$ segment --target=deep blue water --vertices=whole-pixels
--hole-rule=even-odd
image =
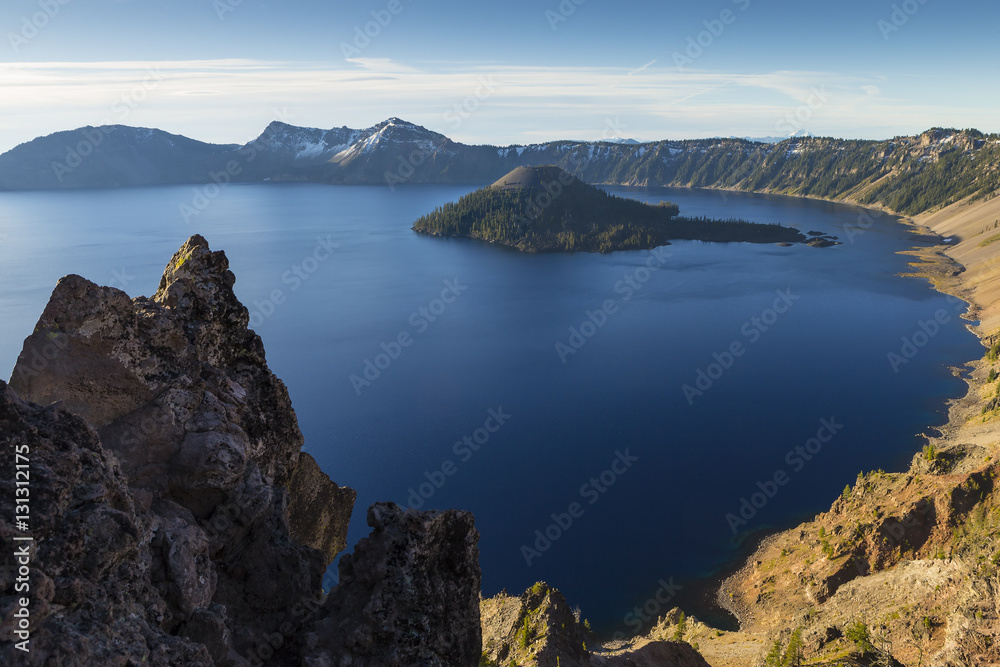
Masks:
[[[425,482],[423,507],[473,510],[479,530],[484,594],[520,591],[539,579],[557,586],[597,626],[609,631],[634,629],[629,611],[655,594],[662,580],[678,584],[710,573],[736,555],[739,542],[750,530],[784,526],[822,509],[862,470],[903,468],[920,444],[915,434],[942,420],[945,399],[962,394],[965,385],[947,370],[982,353],[958,316],[965,305],[933,292],[925,282],[895,276],[906,268],[907,230],[885,216],[850,243],[830,249],[682,242],[655,252],[532,256],[475,242],[420,237],[408,229],[416,217],[475,188],[470,186],[350,187],[272,185],[228,187],[188,224],[178,208],[193,201],[192,187],[0,194],[0,365],[7,376],[59,276],[73,272],[137,295],[153,293],[167,259],[191,233],[200,233],[230,257],[238,296],[250,307],[273,369],[289,387],[309,451],[332,478],[359,490],[349,543],[366,535],[365,509],[379,499],[406,504]],[[836,234],[846,241],[845,225],[858,225],[860,209],[816,201],[674,189],[654,192],[613,190],[648,200],[672,198],[686,215],[736,216]],[[897,373],[886,358],[942,308],[948,320]],[[788,480],[735,535],[727,518],[765,482],[783,471]],[[699,369],[717,377],[702,395],[684,394],[684,384],[696,387]],[[824,419],[842,426],[825,444],[813,441]],[[339,244],[327,261],[315,261],[318,238]],[[367,359],[384,367],[370,385],[361,385]],[[561,533],[543,552],[535,531]],[[556,343],[580,346],[561,360]],[[529,567],[522,547],[539,548]],[[489,410],[509,415],[499,429]],[[571,326],[592,336],[571,341]],[[811,445],[810,461],[793,451]],[[729,368],[712,367],[716,352]],[[569,528],[555,530],[553,514]],[[725,357],[735,343],[741,356]]]

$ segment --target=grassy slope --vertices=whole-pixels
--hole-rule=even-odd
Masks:
[[[917,453],[909,470],[899,473],[872,472],[856,480],[848,496],[835,500],[830,511],[802,525],[769,538],[748,561],[741,572],[728,580],[723,593],[741,619],[742,633],[702,633],[701,652],[717,667],[740,664],[741,658],[725,647],[740,638],[770,641],[784,637],[795,627],[805,627],[808,660],[817,664],[836,664],[838,659],[858,652],[849,640],[832,637],[857,619],[874,628],[884,626],[893,656],[907,665],[962,664],[977,665],[1000,664],[1000,501],[1000,418],[994,412],[982,413],[984,406],[993,405],[1000,381],[988,381],[988,372],[995,364],[985,358],[973,361],[969,393],[951,406],[949,420],[939,436],[927,438],[934,452]],[[988,345],[997,340],[1000,323],[1000,243],[982,243],[994,234],[994,225],[1000,218],[999,199],[960,202],[920,216],[914,222],[958,243],[916,253],[915,269],[938,289],[970,301],[972,315],[982,321],[971,329]]]
[[[723,596],[741,619],[742,631],[730,634],[693,622],[689,637],[714,667],[754,664],[774,640],[786,640],[794,628],[804,628],[806,664],[873,664],[874,655],[860,656],[856,645],[840,635],[851,622],[863,621],[877,634],[884,633],[894,657],[907,665],[1000,665],[1000,484],[1000,415],[982,408],[996,405],[1000,380],[988,381],[988,372],[996,363],[985,358],[970,362],[969,393],[951,406],[949,420],[939,436],[927,438],[934,451],[916,454],[909,470],[897,473],[872,472],[857,479],[846,496],[835,500],[829,512],[765,541],[740,572],[726,582]],[[1000,231],[1000,198],[982,197],[982,184],[965,177],[956,191],[969,196],[952,203],[956,194],[941,189],[942,205],[917,216],[912,222],[930,232],[952,239],[952,243],[914,253],[914,274],[930,280],[938,290],[969,300],[971,316],[981,321],[971,329],[989,346],[1000,338],[1000,242],[986,242]],[[927,171],[931,176],[907,175],[882,176],[830,198],[883,204],[891,190],[875,186],[892,181],[916,183],[913,193],[926,178],[941,178],[943,171]],[[779,181],[757,181],[767,191],[819,196],[808,188],[797,188]],[[673,632],[667,621],[653,634]],[[734,189],[746,189],[747,180],[741,180]],[[990,175],[992,168],[977,168]]]
[[[769,644],[786,640],[794,628],[803,628],[807,665],[874,664],[874,655],[860,656],[857,645],[842,635],[850,624],[860,621],[887,640],[892,655],[906,665],[1000,665],[1000,484],[1000,418],[994,409],[1000,380],[989,381],[987,374],[995,362],[984,358],[970,363],[969,393],[951,406],[949,423],[927,442],[934,450],[916,454],[908,471],[869,473],[858,478],[845,496],[834,500],[830,510],[793,529],[771,536],[726,584],[723,596],[742,620],[741,632],[722,632],[691,620],[686,636],[715,667],[760,664]],[[889,142],[834,142],[822,139],[783,144],[774,149],[739,141],[685,142],[699,145],[671,163],[655,146],[633,164],[620,162],[604,174],[596,162],[586,166],[582,178],[592,182],[640,185],[663,184],[771,192],[861,203],[916,216],[913,222],[954,242],[914,252],[914,273],[930,280],[936,288],[969,301],[985,349],[1000,337],[1000,242],[987,242],[1000,232],[1000,198],[990,199],[997,186],[998,144],[995,138],[962,133],[943,143],[948,133],[934,131]],[[671,614],[640,643],[673,633]]]

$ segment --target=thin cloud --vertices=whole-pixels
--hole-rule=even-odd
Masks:
[[[420,70],[387,58],[348,58],[346,62],[356,65],[366,70],[380,72],[419,73]]]
[[[0,150],[58,130],[108,122],[160,127],[169,131],[218,142],[241,141],[260,132],[276,104],[294,110],[297,124],[319,127],[367,127],[390,116],[400,116],[466,143],[521,144],[540,138],[564,138],[571,118],[574,138],[597,139],[604,133],[607,119],[620,116],[636,139],[689,138],[727,134],[755,136],[774,134],[777,121],[807,105],[811,109],[804,129],[823,135],[870,137],[874,128],[895,127],[899,135],[942,124],[990,128],[994,117],[985,104],[970,111],[968,101],[937,98],[945,103],[931,104],[895,97],[878,87],[886,82],[879,76],[810,71],[780,71],[750,74],[665,68],[651,61],[638,68],[512,66],[499,63],[445,63],[423,70],[385,58],[359,58],[340,63],[239,60],[0,63],[0,118],[20,120],[0,126]],[[827,98],[822,104],[815,104],[817,89]],[[456,114],[465,105],[475,111]]]
[[[645,64],[638,68],[628,72],[628,76],[632,76],[636,74],[640,73],[644,71],[656,63],[656,59],[653,59]]]

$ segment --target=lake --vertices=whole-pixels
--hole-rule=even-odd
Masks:
[[[964,393],[964,383],[947,369],[982,355],[982,347],[959,318],[966,305],[934,292],[924,280],[904,278],[909,231],[887,215],[873,222],[855,207],[783,197],[675,189],[608,189],[651,202],[670,198],[688,216],[738,217],[836,234],[845,244],[831,248],[679,242],[659,250],[606,254],[526,255],[473,241],[421,237],[409,230],[415,218],[476,188],[465,186],[362,187],[278,184],[229,186],[182,216],[195,199],[195,187],[0,194],[0,366],[7,377],[59,277],[72,272],[135,295],[152,295],[166,262],[188,236],[198,232],[229,256],[239,298],[251,309],[253,327],[264,340],[271,369],[287,383],[310,452],[335,481],[359,490],[348,544],[368,534],[365,516],[368,505],[381,499],[433,509],[457,508],[474,511],[479,531],[484,594],[519,593],[536,581],[549,581],[603,633],[635,630],[646,613],[662,613],[694,588],[691,583],[732,562],[753,531],[791,526],[828,505],[864,469],[902,470],[922,443],[916,434],[944,421],[946,400]],[[686,586],[667,604],[661,601],[678,585]]]

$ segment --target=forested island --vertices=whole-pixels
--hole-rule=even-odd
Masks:
[[[740,219],[716,220],[702,217],[690,218],[680,216],[678,205],[664,201],[653,205],[613,195],[579,180],[568,172],[556,166],[516,168],[491,185],[464,196],[457,202],[449,203],[418,219],[412,227],[416,232],[438,236],[472,238],[507,246],[526,252],[604,252],[645,249],[666,245],[672,240],[696,240],[716,242],[791,243],[806,241],[806,237],[796,229],[775,224],[759,224]]]

